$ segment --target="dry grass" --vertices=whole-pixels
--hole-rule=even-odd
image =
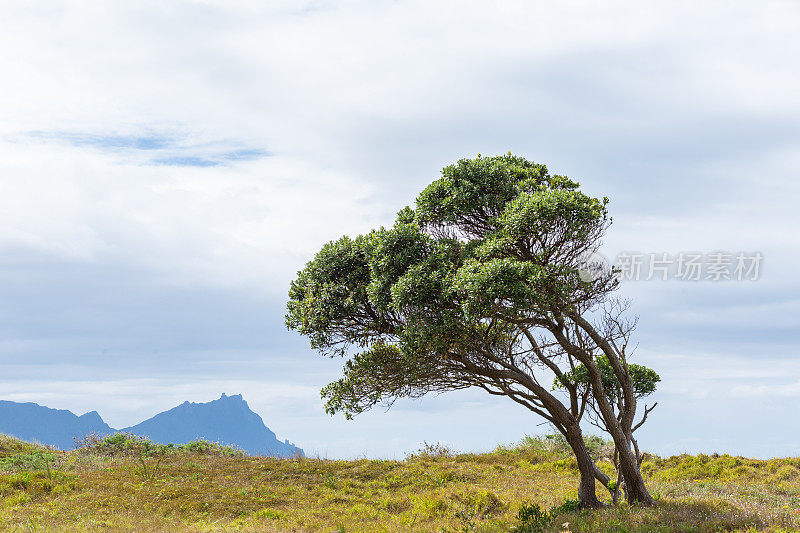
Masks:
[[[575,497],[578,478],[574,463],[556,440],[530,439],[518,446],[500,448],[488,454],[456,454],[434,446],[403,461],[251,458],[222,448],[152,449],[144,453],[136,447],[125,450],[94,445],[75,452],[59,452],[0,436],[0,528],[5,531],[284,531],[504,532],[520,525],[516,515],[524,502],[533,502],[547,510]],[[759,461],[732,456],[648,457],[643,467],[658,505],[648,510],[621,505],[596,512],[566,512],[550,522],[546,531],[562,531],[566,522],[570,531],[795,531],[800,529],[800,459]],[[605,454],[602,443],[595,443],[598,456]]]

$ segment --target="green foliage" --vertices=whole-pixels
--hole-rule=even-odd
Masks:
[[[324,355],[347,357],[342,378],[321,390],[329,414],[340,412],[349,418],[380,403],[390,404],[396,399],[475,386],[475,368],[464,361],[476,362],[476,354],[499,349],[512,343],[519,320],[528,321],[550,316],[553,303],[570,306],[596,297],[614,286],[610,277],[587,282],[580,278],[576,253],[593,246],[608,222],[606,199],[599,200],[579,192],[577,183],[563,176],[550,175],[545,166],[511,155],[465,159],[443,169],[441,177],[418,195],[415,208],[406,207],[398,213],[395,224],[354,238],[344,237],[326,244],[291,283],[285,325],[308,337],[312,348]]]
[[[72,492],[78,488],[75,475],[69,474],[59,470],[46,471],[24,471],[16,472],[10,475],[0,475],[0,502],[4,498],[17,498],[18,503],[25,503]]]
[[[541,510],[541,508],[535,503],[522,504],[518,513],[517,518],[520,524],[512,529],[512,533],[540,533],[544,531],[551,519],[550,514]]]
[[[112,457],[118,455],[140,458],[156,458],[175,453],[184,452],[199,454],[228,455],[243,455],[242,451],[230,446],[204,440],[197,440],[184,444],[176,445],[171,443],[167,444],[159,444],[146,437],[121,432],[102,437],[95,435],[90,435],[78,442],[78,450],[83,452],[108,456]]]
[[[573,459],[573,453],[565,437],[559,433],[540,436],[531,436],[527,435],[512,449],[527,454],[532,454],[540,457],[544,460],[557,463],[565,459]],[[610,458],[613,454],[614,446],[613,442],[595,435],[584,435],[584,442],[593,460],[598,461],[605,458]]]
[[[271,509],[263,509],[256,512],[255,515],[256,518],[265,518],[273,520],[277,520],[283,518],[285,514],[280,511],[275,510]]]
[[[184,444],[174,446],[177,450],[189,452],[197,454],[206,454],[232,456],[245,454],[244,452],[230,445],[223,445],[217,442],[213,442],[205,440],[197,440]]]
[[[639,364],[628,363],[628,372],[632,380],[634,395],[638,398],[647,396],[655,391],[660,378],[658,374],[653,370]],[[600,355],[596,359],[602,378],[603,387],[607,395],[612,402],[622,394],[619,381],[606,355]],[[589,388],[591,383],[589,371],[583,364],[579,364],[572,370],[564,374],[561,379],[555,378],[552,389],[564,388],[563,380],[584,390]]]
[[[800,479],[800,459],[796,458],[782,459],[772,459],[765,461],[732,456],[727,454],[720,455],[716,454],[709,455],[701,454],[694,456],[684,454],[664,459],[647,455],[642,465],[642,472],[653,480],[664,481],[690,480],[722,482],[736,482],[760,480],[764,480],[777,486],[783,482]]]
[[[557,517],[564,514],[573,513],[581,509],[580,501],[576,500],[567,500],[558,506],[552,508],[547,512],[543,511],[536,503],[526,503],[521,506],[517,516],[519,524],[511,529],[511,533],[540,533],[544,532],[550,523]]]
[[[535,194],[553,190],[574,191],[578,184],[560,176],[550,176],[546,167],[511,154],[486,158],[479,156],[474,159],[464,159],[443,169],[441,178],[425,189],[417,199],[417,221],[423,225],[438,225],[447,224],[475,228],[477,220],[472,216],[480,211],[490,217],[502,215],[508,204],[523,194]]]
[[[371,250],[369,237],[360,237],[355,240],[343,236],[339,241],[328,242],[291,284],[286,322],[287,326],[309,337],[312,347],[326,353],[341,354],[349,343],[363,344],[356,328],[358,316],[365,312],[366,292],[370,277],[367,255]],[[345,345],[337,349],[338,344]]]
[[[11,454],[4,457],[0,457],[0,471],[35,471],[39,470],[47,472],[49,474],[51,466],[56,458],[54,453],[41,450]]]
[[[581,504],[579,500],[567,500],[560,505],[551,509],[550,513],[551,517],[555,517],[561,515],[575,512],[581,509]]]

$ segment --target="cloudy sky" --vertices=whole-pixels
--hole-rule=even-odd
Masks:
[[[757,456],[800,455],[800,276],[800,149],[800,5],[789,2],[431,2],[427,1],[49,2],[4,2],[0,26],[0,399],[31,401],[80,413],[95,409],[114,427],[125,427],[186,400],[205,401],[240,392],[273,431],[324,457],[400,457],[426,442],[443,442],[462,450],[482,450],[548,429],[512,402],[469,391],[399,403],[349,422],[324,415],[318,389],[336,377],[342,361],[321,359],[282,324],[288,282],[324,241],[391,223],[395,214],[448,164],[462,157],[513,151],[581,182],[586,192],[610,198],[614,222],[602,252],[613,260],[620,252],[760,252],[764,257],[757,281],[629,281],[621,289],[639,316],[637,359],[662,374],[658,405],[639,440],[654,452],[725,451]]]

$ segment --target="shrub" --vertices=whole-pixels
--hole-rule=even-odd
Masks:
[[[580,502],[577,500],[567,500],[562,504],[552,508],[547,512],[542,511],[540,507],[535,503],[523,504],[518,512],[517,517],[520,523],[510,530],[513,533],[542,533],[554,518],[560,515],[574,512],[580,510]]]
[[[149,438],[128,433],[117,433],[103,437],[91,434],[76,442],[80,452],[110,456],[119,455],[138,457],[157,457],[180,451],[198,454],[224,455],[226,456],[243,455],[242,451],[230,446],[205,440],[198,440],[179,445],[155,443]]]
[[[539,533],[543,532],[550,521],[551,517],[549,513],[543,512],[539,506],[534,503],[522,505],[517,515],[520,524],[511,529],[511,533]]]
[[[117,433],[103,437],[93,434],[88,435],[82,439],[76,441],[77,447],[80,452],[104,455],[111,457],[116,455],[135,456],[142,456],[161,455],[173,445],[161,445],[153,442],[148,438],[135,435],[128,433]]]
[[[516,451],[536,455],[543,459],[551,460],[554,458],[569,457],[573,456],[571,448],[562,434],[558,433],[541,436],[534,436],[526,435],[519,444],[512,449]],[[613,442],[594,435],[589,435],[584,437],[585,444],[590,454],[595,461],[605,458],[611,458],[614,451],[614,447]]]
[[[424,442],[421,448],[411,454],[410,457],[433,458],[451,458],[455,456],[454,451],[449,447],[441,443],[430,443]]]
[[[11,471],[11,472],[44,470],[42,471],[50,472],[51,466],[56,458],[55,454],[46,452],[41,450],[19,453],[8,455],[4,457],[0,457],[0,471]]]
[[[580,510],[580,500],[567,500],[559,506],[555,507],[550,510],[550,514],[551,518],[559,515],[571,513]]]
[[[224,445],[217,442],[213,442],[205,440],[198,440],[177,446],[177,449],[200,454],[223,455],[227,456],[244,455],[244,452],[230,445]]]

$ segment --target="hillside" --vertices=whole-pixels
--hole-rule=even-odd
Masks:
[[[651,509],[632,509],[623,505],[592,513],[575,511],[571,506],[578,480],[574,463],[558,439],[538,438],[483,454],[456,454],[432,445],[402,461],[368,460],[281,459],[246,456],[216,445],[196,443],[183,447],[161,447],[143,440],[116,436],[87,443],[74,452],[57,452],[0,436],[0,529],[15,531],[383,531],[506,532],[516,527],[521,532],[539,531],[530,520],[526,529],[516,516],[526,501],[548,510],[555,507],[554,516],[544,526],[546,531],[704,531],[737,530],[796,531],[800,526],[800,459],[755,460],[728,456],[647,457],[642,467],[658,505]],[[610,451],[607,445],[596,439],[590,442],[598,458]]]
[[[158,443],[186,443],[200,438],[232,444],[252,455],[258,455],[282,457],[292,457],[305,452],[287,441],[280,442],[276,436],[264,423],[261,417],[251,410],[241,395],[227,395],[223,393],[219,399],[204,403],[185,402],[174,408],[159,414],[134,426],[119,431],[148,437]]]
[[[219,399],[203,403],[187,402],[128,428],[117,430],[107,425],[95,410],[79,417],[68,410],[53,409],[33,403],[20,403],[0,400],[0,433],[66,450],[74,448],[75,442],[89,435],[103,436],[118,432],[122,432],[147,437],[158,443],[172,443],[181,444],[200,439],[232,445],[252,455],[291,457],[304,455],[304,451],[287,440],[281,441],[264,423],[261,417],[251,410],[241,394],[227,396],[224,392]]]
[[[50,444],[61,449],[69,449],[73,447],[75,437],[80,437],[92,433],[102,435],[106,435],[114,431],[102,419],[98,413],[94,411],[78,416],[67,410],[53,409],[33,403],[22,403],[0,400],[0,433],[12,434],[22,439]]]

